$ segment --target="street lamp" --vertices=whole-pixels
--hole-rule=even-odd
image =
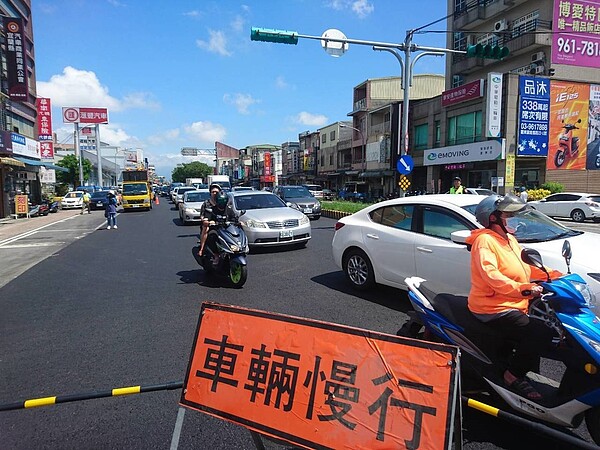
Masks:
[[[360,129],[348,125],[340,121],[339,126],[342,128],[348,128],[353,130],[359,133],[361,138],[362,144],[362,169],[363,175],[366,170],[366,144],[365,139],[363,133]]]

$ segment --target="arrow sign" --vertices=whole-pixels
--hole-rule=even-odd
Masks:
[[[398,159],[397,166],[397,171],[401,174],[406,175],[410,173],[411,173],[414,168],[414,162],[411,156],[407,155],[403,155]]]

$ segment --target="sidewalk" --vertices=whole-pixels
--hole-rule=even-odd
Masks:
[[[50,213],[46,216],[19,219],[7,218],[0,219],[0,243],[5,240],[9,239],[21,234],[64,219],[80,214],[80,209],[70,209],[68,210],[60,210],[56,213]],[[93,211],[92,214],[98,215],[103,214],[103,211]]]

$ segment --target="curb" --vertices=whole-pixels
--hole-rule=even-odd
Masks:
[[[338,219],[351,215],[351,213],[344,212],[332,210],[322,210],[321,213],[323,217],[326,217],[334,219]]]

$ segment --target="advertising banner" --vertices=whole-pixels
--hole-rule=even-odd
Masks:
[[[517,156],[547,156],[548,152],[548,141],[550,106],[550,83],[548,79],[529,76],[519,76],[519,124],[517,140],[518,144],[517,149]]]
[[[496,137],[500,137],[501,127],[501,115],[502,93],[502,73],[488,73],[487,82],[486,115],[486,136],[494,138]]]
[[[108,113],[107,108],[75,107],[62,107],[63,123],[75,123],[98,124],[108,124]]]
[[[442,92],[442,106],[446,107],[467,101],[483,97],[483,90],[484,84],[482,79],[476,80],[461,86]]]
[[[264,176],[270,177],[272,174],[272,164],[271,153],[269,152],[265,152],[264,155]]]
[[[458,398],[458,348],[446,345],[412,340],[336,324],[212,303],[203,303],[180,401],[181,405],[242,425],[252,430],[284,440],[305,448],[349,448],[364,449],[416,448],[447,449],[451,447],[454,409]]]
[[[0,130],[0,154],[12,154],[12,140],[11,133],[10,131]]]
[[[51,109],[51,100],[48,98],[37,98],[36,101],[37,116],[38,132],[38,139],[40,143],[40,155],[42,159],[54,160],[54,156]]]
[[[6,43],[6,66],[9,98],[14,101],[27,101],[28,95],[28,81],[26,60],[24,27],[23,20],[19,18],[3,17],[3,21]]]
[[[589,117],[588,130],[587,158],[586,169],[591,170],[596,170],[600,169],[600,85],[590,85]]]
[[[31,139],[17,133],[12,132],[11,135],[13,154],[18,155],[24,156],[36,159],[40,159],[40,149],[38,141]]]
[[[565,169],[574,170],[585,170],[586,164],[587,134],[589,107],[589,98],[590,90],[588,84],[552,80],[550,87],[550,117],[549,150],[547,161],[547,170]]]
[[[552,63],[596,68],[600,67],[600,0],[584,0],[570,1],[554,0],[553,19],[553,28]]]
[[[440,165],[479,161],[496,160],[503,159],[505,154],[505,139],[497,139],[485,141],[459,145],[429,149],[424,151],[424,165]]]

